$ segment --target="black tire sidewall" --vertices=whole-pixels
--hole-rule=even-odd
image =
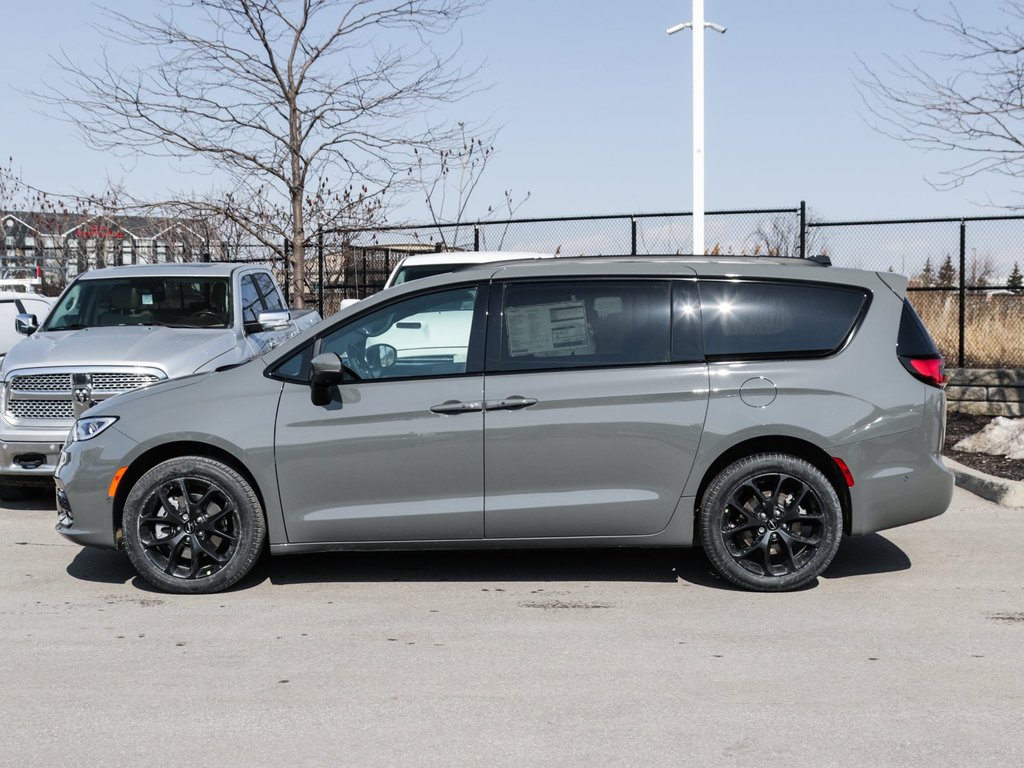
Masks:
[[[195,594],[219,592],[232,586],[250,571],[261,553],[266,537],[266,526],[262,507],[257,496],[248,481],[234,469],[214,459],[190,456],[167,460],[147,471],[133,486],[125,502],[122,523],[126,551],[135,569],[144,580],[163,591],[187,594]],[[232,558],[215,573],[209,576],[193,579],[176,578],[163,572],[150,561],[140,541],[138,527],[140,514],[160,486],[172,480],[184,477],[195,478],[214,483],[227,494],[238,511],[239,537]]]
[[[842,538],[843,526],[842,508],[835,488],[819,469],[804,459],[787,454],[769,454],[751,455],[732,463],[720,472],[707,488],[702,498],[699,516],[700,537],[706,554],[717,572],[731,583],[746,589],[769,592],[794,590],[810,585],[829,566],[837,551]],[[784,473],[798,478],[808,484],[818,497],[824,517],[823,541],[810,561],[795,572],[781,576],[762,576],[752,573],[736,563],[727,549],[720,531],[725,500],[742,484],[758,476],[777,472]]]

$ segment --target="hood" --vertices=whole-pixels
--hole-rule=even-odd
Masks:
[[[163,370],[171,379],[190,374],[209,361],[235,349],[237,345],[234,332],[229,329],[186,329],[157,326],[113,326],[49,332],[38,332],[16,344],[3,361],[3,371],[37,367],[116,366],[143,366]]]

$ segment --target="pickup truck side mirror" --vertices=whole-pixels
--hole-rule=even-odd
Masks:
[[[317,406],[324,406],[330,403],[330,387],[343,383],[343,373],[344,367],[340,356],[335,353],[325,352],[314,357],[311,362],[311,402]]]
[[[257,321],[262,331],[271,331],[287,329],[291,322],[291,315],[289,311],[284,310],[278,311],[267,311],[258,313]]]
[[[20,334],[28,336],[33,334],[38,329],[39,325],[37,318],[34,314],[23,313],[16,315],[14,323],[16,331]]]

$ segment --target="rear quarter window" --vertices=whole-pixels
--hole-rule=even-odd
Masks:
[[[804,357],[824,356],[834,353],[846,342],[869,302],[869,293],[861,289],[818,284],[751,281],[706,280],[700,282],[699,289],[706,353],[709,359]]]

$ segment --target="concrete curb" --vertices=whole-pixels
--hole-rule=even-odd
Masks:
[[[947,456],[943,456],[944,463],[954,473],[956,485],[961,487],[983,498],[1005,507],[1024,507],[1024,482],[1010,480],[993,476],[965,466],[953,460]]]

